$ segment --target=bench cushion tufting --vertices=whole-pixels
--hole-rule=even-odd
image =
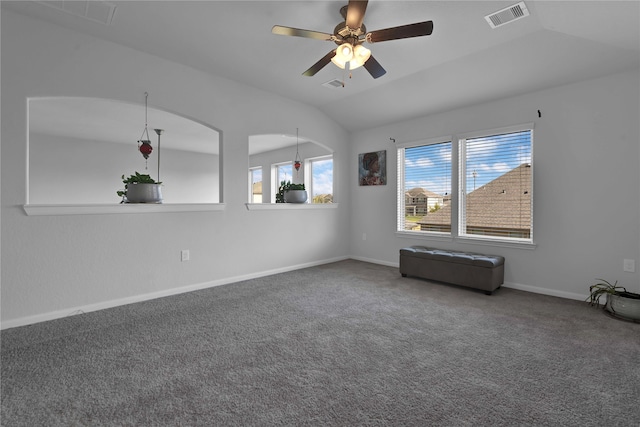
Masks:
[[[456,263],[472,265],[491,268],[504,264],[504,257],[500,256],[488,255],[464,252],[456,252],[437,249],[420,246],[412,246],[414,247],[400,249],[405,252],[405,255]]]

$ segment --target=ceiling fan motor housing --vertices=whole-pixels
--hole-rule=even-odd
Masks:
[[[336,26],[333,33],[336,39],[333,41],[338,45],[345,43],[349,43],[354,46],[363,42],[365,40],[359,38],[359,36],[366,33],[366,28],[363,23],[360,28],[354,30],[347,27],[345,20]]]

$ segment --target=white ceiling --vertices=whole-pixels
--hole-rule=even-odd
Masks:
[[[3,7],[130,47],[315,106],[349,130],[354,131],[563,84],[636,68],[640,62],[640,1],[525,1],[531,16],[492,30],[483,17],[511,5],[518,1],[369,1],[364,21],[368,31],[428,20],[435,22],[432,36],[384,42],[368,45],[373,55],[388,72],[375,80],[362,68],[354,70],[343,88],[327,88],[321,84],[333,79],[344,79],[344,72],[331,63],[311,78],[300,74],[336,46],[331,42],[270,34],[275,24],[330,33],[342,19],[338,11],[348,0],[333,1],[113,1],[115,13],[109,26],[34,2],[2,2]]]

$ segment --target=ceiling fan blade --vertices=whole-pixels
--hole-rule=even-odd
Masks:
[[[370,32],[366,35],[366,39],[369,43],[373,43],[391,40],[401,39],[424,36],[431,35],[433,30],[433,21],[422,22],[384,29]]]
[[[349,0],[346,19],[346,24],[350,29],[354,30],[359,29],[362,25],[368,2],[369,1],[355,0]]]
[[[371,75],[375,79],[376,79],[386,74],[386,71],[378,62],[372,55],[363,65],[365,68]]]
[[[314,39],[327,41],[331,41],[334,37],[332,34],[324,33],[316,31],[300,29],[290,27],[275,25],[272,29],[273,34],[289,36],[294,36]]]
[[[318,61],[302,74],[305,76],[313,76],[319,71],[327,65],[336,54],[335,48]]]

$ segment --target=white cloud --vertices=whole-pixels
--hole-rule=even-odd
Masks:
[[[405,166],[406,168],[417,167],[429,167],[434,165],[433,161],[430,158],[426,157],[422,157],[424,158],[410,159],[406,159],[405,162]]]

